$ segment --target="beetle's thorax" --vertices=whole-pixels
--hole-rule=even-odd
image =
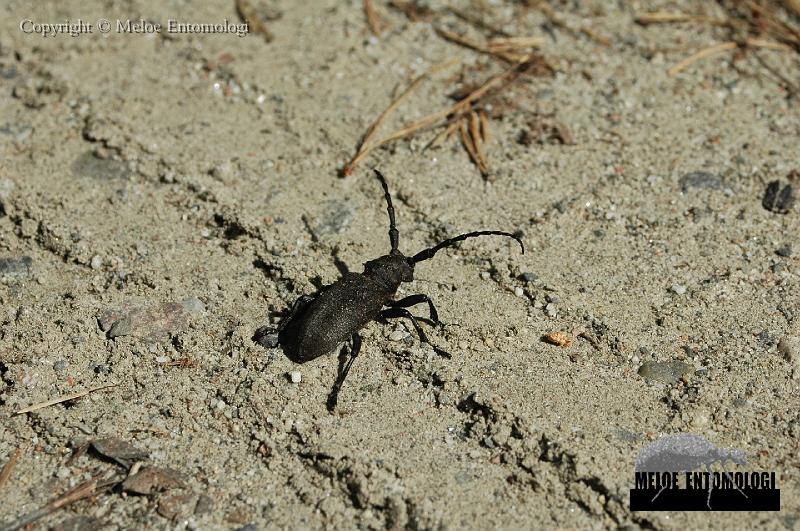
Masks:
[[[368,261],[364,265],[364,275],[385,286],[391,293],[395,293],[402,282],[409,282],[413,281],[414,264],[400,252],[395,252],[397,253],[385,255],[373,260]]]

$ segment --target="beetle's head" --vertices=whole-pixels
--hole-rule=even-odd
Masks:
[[[364,274],[380,282],[385,285],[395,292],[401,283],[413,281],[414,264],[406,257],[400,253],[396,252],[369,261],[364,264]]]

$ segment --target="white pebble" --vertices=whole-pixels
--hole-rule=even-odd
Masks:
[[[686,293],[687,289],[684,285],[676,284],[671,285],[671,289],[674,293],[678,295],[682,295]]]
[[[520,287],[516,287],[514,292],[517,297],[523,297],[524,293],[524,290]]]
[[[490,277],[490,273],[486,271],[483,271],[480,276],[484,280],[488,280]]]
[[[389,340],[392,341],[399,341],[403,340],[406,336],[405,332],[401,330],[394,330],[389,336]]]
[[[290,371],[289,375],[291,382],[296,384],[301,382],[302,378],[302,374],[298,371]]]
[[[103,263],[103,260],[101,256],[97,255],[94,255],[91,260],[91,264],[90,264],[92,269],[97,270],[101,268]]]

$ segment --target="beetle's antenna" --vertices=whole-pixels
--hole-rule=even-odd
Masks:
[[[391,248],[391,254],[394,254],[398,252],[399,238],[399,233],[396,228],[395,213],[392,202],[391,196],[389,192],[388,185],[384,177],[378,169],[373,169],[377,177],[381,182],[384,191],[390,223],[390,228],[389,233]]]
[[[447,239],[432,247],[424,250],[409,258],[409,262],[416,263],[432,258],[436,252],[443,248],[451,246],[458,242],[474,237],[489,235],[494,235],[510,237],[517,241],[521,247],[522,253],[524,255],[524,246],[522,240],[518,237],[510,233],[499,231],[477,231],[468,233]]]

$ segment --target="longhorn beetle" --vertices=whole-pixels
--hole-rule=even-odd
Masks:
[[[399,233],[396,227],[395,213],[387,183],[383,175],[375,168],[375,173],[383,188],[390,223],[389,234],[391,248],[389,254],[364,263],[364,273],[347,272],[340,279],[320,291],[316,297],[306,295],[299,298],[278,328],[278,343],[283,346],[289,358],[298,363],[307,362],[329,353],[348,340],[352,340],[349,361],[341,357],[338,375],[327,404],[330,411],[335,407],[339,391],[361,346],[361,340],[358,331],[373,319],[408,318],[423,343],[430,343],[415,316],[406,308],[426,302],[429,309],[429,319],[418,318],[435,326],[440,324],[435,306],[429,297],[423,294],[411,295],[398,300],[393,300],[401,283],[413,281],[415,265],[431,258],[440,250],[467,239],[479,236],[494,235],[509,237],[518,242],[524,255],[524,247],[520,238],[510,233],[492,230],[471,232],[450,238],[408,257],[399,250]],[[264,346],[275,346],[268,337],[276,332],[265,326],[257,330],[253,339]],[[446,351],[433,347],[437,354],[450,358]]]

